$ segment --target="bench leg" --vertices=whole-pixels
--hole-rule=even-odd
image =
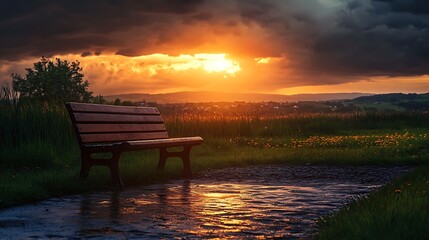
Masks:
[[[89,151],[81,150],[81,164],[80,177],[85,178],[89,175],[89,173],[91,166],[91,162],[90,164],[91,158],[91,154]]]
[[[110,169],[113,183],[118,185],[119,187],[123,187],[123,184],[120,176],[119,165],[119,161],[121,152],[112,152],[112,157],[109,161],[109,165],[108,166]]]
[[[184,176],[187,178],[191,178],[192,176],[192,172],[190,162],[190,153],[192,146],[185,146],[183,151],[181,155],[181,157],[183,162],[184,172]]]
[[[187,179],[188,178],[192,177],[192,174],[190,162],[190,153],[192,146],[182,146],[184,147],[182,151],[178,152],[170,152],[165,148],[160,148],[159,150],[160,156],[159,160],[158,169],[164,169],[166,162],[167,158],[172,157],[177,157],[181,158],[183,162],[184,175]]]
[[[168,152],[166,148],[160,148],[159,151],[159,155],[160,155],[158,167],[159,170],[164,169],[166,162],[166,161],[168,157]]]
[[[81,167],[80,176],[84,178],[86,178],[89,174],[90,168],[95,165],[106,166],[110,169],[113,182],[113,183],[118,185],[121,187],[123,186],[122,179],[121,181],[119,170],[119,161],[121,153],[121,151],[112,151],[112,157],[109,159],[95,159],[91,158],[91,154],[94,153],[99,153],[99,151],[94,152],[89,150],[84,149],[82,150],[81,151]],[[105,151],[108,152],[110,151]]]

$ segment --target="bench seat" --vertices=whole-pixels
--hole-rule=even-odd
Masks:
[[[164,147],[178,147],[186,145],[198,145],[203,142],[203,138],[199,137],[184,137],[180,138],[156,139],[148,140],[144,140],[126,141],[114,143],[94,144],[84,144],[83,146],[87,148],[91,148],[95,149],[96,148],[100,149],[107,148],[123,148],[124,150],[141,149],[150,149]]]
[[[163,119],[158,110],[154,107],[140,107],[116,106],[95,104],[75,103],[71,102],[66,104],[67,109],[71,118],[81,151],[81,170],[80,175],[85,178],[89,173],[91,167],[97,165],[104,165],[110,168],[112,176],[114,182],[121,186],[123,185],[119,172],[119,161],[121,153],[125,151],[134,151],[146,149],[159,149],[159,158],[158,169],[163,169],[167,158],[174,157],[180,157],[183,161],[183,168],[185,177],[190,177],[192,174],[190,163],[190,153],[192,146],[202,144],[203,140],[200,136],[191,137],[169,138]],[[109,152],[113,154],[110,159],[94,159],[92,154]],[[172,149],[175,147],[182,147],[182,150]]]
[[[200,137],[183,137],[181,138],[157,139],[150,140],[130,141],[123,142],[123,145],[130,148],[136,147],[137,148],[153,148],[168,147],[172,147],[188,145],[197,145],[202,143],[203,139]]]

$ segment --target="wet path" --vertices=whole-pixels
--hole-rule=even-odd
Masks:
[[[178,180],[163,184],[155,184],[119,192],[109,192],[80,195],[44,201],[37,204],[8,209],[0,212],[0,236],[5,239],[40,238],[70,239],[75,238],[108,239],[211,238],[215,237],[254,238],[260,236],[273,237],[305,238],[311,236],[316,230],[315,220],[319,217],[331,213],[352,199],[367,194],[375,188],[406,172],[408,168],[404,167],[381,168],[377,167],[339,167],[256,166],[243,168],[231,168],[207,172],[190,181]]]

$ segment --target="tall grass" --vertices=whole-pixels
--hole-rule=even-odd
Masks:
[[[279,116],[256,116],[252,117],[241,115],[225,117],[217,117],[187,114],[183,116],[172,116],[167,113],[162,113],[171,137],[200,135],[205,138],[262,137],[283,137],[287,138],[320,135],[338,135],[347,134],[351,131],[378,129],[398,130],[407,128],[428,127],[429,114],[392,113],[388,114],[378,113],[306,114]],[[46,168],[73,164],[78,162],[78,148],[69,117],[65,107],[61,105],[18,100],[16,93],[4,87],[0,96],[0,164],[6,167],[18,168],[23,167],[37,167]]]
[[[227,117],[216,117],[196,115],[172,116],[164,115],[169,133],[173,136],[198,135],[205,137],[252,137],[256,136],[267,137],[304,137],[314,135],[340,135],[351,131],[380,129],[378,130],[399,130],[409,128],[428,128],[429,114],[415,113],[369,113],[357,112],[355,113],[321,114],[302,114],[271,117],[254,116],[254,117],[243,116]]]
[[[429,233],[429,216],[428,212],[429,206],[429,167],[426,166],[418,169],[395,181],[383,187],[378,191],[373,193],[367,198],[356,200],[344,207],[336,214],[319,220],[320,231],[316,239],[398,239],[428,239]]]
[[[6,87],[3,87],[0,99],[0,164],[4,167],[52,167],[58,164],[62,164],[61,160],[69,160],[70,158],[63,154],[77,151],[73,130],[67,113],[64,106],[43,103],[18,100],[16,95]]]

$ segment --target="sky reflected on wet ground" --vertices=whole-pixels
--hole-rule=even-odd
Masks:
[[[317,231],[316,226],[317,218],[331,213],[352,199],[363,196],[383,184],[407,171],[405,167],[382,168],[370,167],[321,167],[256,166],[243,168],[231,168],[206,172],[191,180],[177,180],[161,184],[156,184],[130,189],[120,192],[108,192],[87,194],[49,200],[34,204],[0,211],[0,235],[6,238],[89,238],[95,239],[188,238],[242,238],[273,237],[308,238]]]

